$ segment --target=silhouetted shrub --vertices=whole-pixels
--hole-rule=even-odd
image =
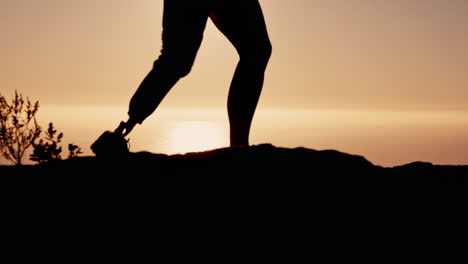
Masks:
[[[54,129],[53,123],[49,123],[48,131],[47,129],[45,139],[40,139],[38,143],[33,143],[34,150],[32,155],[31,153],[30,159],[39,163],[40,164],[54,160],[60,160],[61,158],[62,147],[58,146],[63,136],[63,133],[59,133],[57,136],[57,131],[58,130]]]
[[[76,157],[80,154],[82,154],[82,151],[80,147],[76,145],[73,144],[69,144],[68,147],[69,151],[69,155],[68,158],[72,158]]]
[[[9,104],[5,97],[0,95],[0,156],[2,156],[7,160],[17,165],[22,165],[22,159],[27,149],[33,146],[34,150],[29,159],[40,164],[54,160],[61,160],[62,149],[59,145],[63,137],[63,133],[58,133],[54,128],[53,123],[50,123],[44,139],[39,138],[42,132],[41,128],[36,121],[36,117],[39,107],[39,102],[31,103],[28,97],[24,98],[22,94],[15,91],[15,97]],[[68,148],[69,152],[69,158],[76,157],[82,153],[81,148],[73,144],[69,144]],[[37,138],[40,141],[36,144]]]
[[[21,93],[15,92],[15,96],[9,105],[4,96],[0,96],[0,154],[8,160],[17,165],[22,165],[22,158],[26,151],[40,135],[41,129],[36,120],[35,116],[39,107],[39,102],[31,103],[28,97],[24,98]]]

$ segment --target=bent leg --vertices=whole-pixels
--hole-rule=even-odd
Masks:
[[[228,102],[228,112],[230,123],[230,138],[231,146],[248,146],[251,125],[261,92],[264,80],[264,73],[271,55],[272,50],[263,15],[260,5],[257,0],[245,0],[243,1],[234,1],[214,10],[210,13],[210,17],[219,30],[226,36],[235,47],[240,57],[229,91]]]
[[[203,32],[205,28],[209,13],[209,9],[203,6],[195,6],[192,0],[165,0],[164,5],[163,28],[163,37],[162,35],[163,46],[160,57],[155,62],[153,68],[145,78],[131,99],[129,109],[130,123],[134,124],[141,123],[154,112],[171,88],[177,83],[179,79],[187,75],[190,71],[203,38]]]

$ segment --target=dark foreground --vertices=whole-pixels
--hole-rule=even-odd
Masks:
[[[466,232],[466,185],[468,177],[468,166],[436,166],[426,163],[416,163],[394,168],[385,168],[374,166],[362,157],[331,151],[316,151],[308,149],[283,149],[266,144],[245,149],[223,149],[184,155],[169,156],[146,153],[135,153],[125,159],[101,160],[91,157],[62,161],[44,166],[17,167],[0,167],[0,186],[1,234],[9,242],[5,252],[12,254],[19,249],[23,255],[51,254],[150,255],[154,254],[179,255],[306,255],[321,256],[329,260],[340,257],[361,256],[396,257],[406,255],[431,258],[440,257],[448,264],[464,255]]]

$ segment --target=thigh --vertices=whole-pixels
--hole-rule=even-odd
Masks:
[[[262,10],[258,0],[225,0],[220,4],[215,6],[210,13],[210,18],[217,27],[230,41],[240,53],[245,50],[247,51],[258,48],[262,48],[270,44],[269,38]]]
[[[196,5],[194,0],[165,0],[164,3],[163,26],[163,32],[162,36],[163,44],[163,51],[168,52],[175,52],[179,53],[192,52],[197,52],[203,38],[203,33],[205,29],[210,10],[204,5]]]

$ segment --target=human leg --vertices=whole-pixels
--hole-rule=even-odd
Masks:
[[[194,5],[192,0],[164,0],[163,32],[162,36],[163,46],[161,54],[154,64],[152,69],[144,79],[131,99],[129,109],[129,120],[126,128],[125,135],[129,133],[137,123],[141,124],[144,120],[154,112],[171,88],[177,83],[179,79],[187,75],[190,71],[203,38],[203,32],[205,28],[209,13],[209,9],[205,6],[198,6]]]
[[[272,50],[263,15],[260,5],[257,0],[245,0],[243,1],[234,1],[221,7],[217,8],[210,13],[210,17],[219,30],[229,39],[236,49],[240,57],[234,76],[231,83],[228,99],[228,112],[230,123],[230,138],[231,146],[248,146],[251,125],[261,92],[264,80],[264,73],[268,63]]]

